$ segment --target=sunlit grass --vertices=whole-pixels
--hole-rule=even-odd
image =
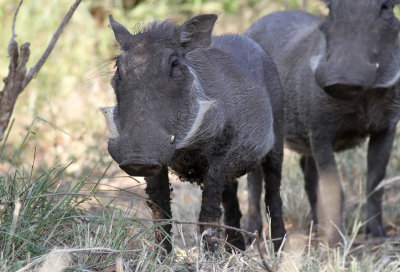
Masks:
[[[78,162],[69,168],[67,172],[76,174],[87,173],[91,169],[93,161],[100,155],[105,155],[107,135],[105,124],[97,108],[115,104],[114,94],[109,83],[114,65],[108,60],[120,53],[108,24],[107,14],[113,14],[115,18],[133,32],[139,29],[141,25],[155,19],[163,20],[168,19],[181,23],[189,17],[199,13],[217,13],[220,17],[215,28],[215,33],[220,34],[228,32],[243,32],[250,24],[263,15],[274,10],[301,7],[301,0],[291,1],[283,0],[267,1],[255,0],[231,1],[229,5],[218,0],[144,0],[132,10],[123,10],[121,0],[88,0],[82,2],[64,31],[52,53],[40,72],[20,96],[13,115],[16,119],[14,129],[15,133],[24,133],[24,129],[29,125],[34,115],[38,116],[68,133],[63,133],[42,123],[35,128],[36,137],[30,141],[26,156],[32,158],[34,147],[36,147],[39,164],[50,166],[54,160]],[[20,10],[16,25],[17,41],[20,45],[25,42],[30,42],[31,56],[28,67],[32,67],[41,55],[70,5],[72,1],[39,0],[41,1],[25,1]],[[11,32],[12,16],[19,1],[15,0],[0,1],[0,57],[0,78],[6,77],[8,66],[7,48]],[[309,5],[310,9],[322,6],[317,0],[312,0]],[[11,138],[8,145],[18,145]],[[100,15],[92,15],[98,7]]]
[[[34,156],[28,168],[25,164],[17,164],[29,142],[35,135],[31,133],[35,128],[35,120],[25,136],[21,136],[19,148],[14,150],[10,166],[0,179],[0,271],[41,271],[53,263],[58,263],[61,271],[97,271],[109,268],[123,267],[124,271],[262,271],[260,256],[254,245],[246,250],[244,254],[231,254],[224,251],[220,255],[211,256],[201,247],[201,236],[195,227],[174,224],[172,242],[175,251],[165,257],[163,251],[154,241],[153,235],[155,226],[140,218],[150,218],[144,198],[136,194],[144,189],[136,181],[126,177],[127,181],[133,183],[128,187],[119,189],[107,181],[110,177],[107,166],[102,172],[93,171],[84,177],[71,177],[66,171],[70,164],[59,164],[46,168],[37,166]],[[395,236],[385,242],[374,242],[360,234],[364,224],[362,207],[366,196],[360,190],[364,179],[358,170],[346,177],[352,182],[344,183],[348,204],[345,211],[346,227],[343,246],[328,248],[313,237],[309,241],[309,208],[303,188],[303,182],[297,162],[299,156],[286,151],[282,192],[288,234],[283,251],[274,254],[271,242],[268,238],[268,217],[265,213],[265,227],[263,249],[266,262],[276,271],[398,271],[400,264],[399,240]],[[173,182],[173,215],[175,219],[196,222],[202,193],[193,184]],[[389,199],[398,197],[399,178],[389,178],[384,183],[391,191],[384,202],[386,226],[390,220],[393,226],[399,225],[400,217],[386,213],[386,208],[392,204]],[[338,163],[349,162],[341,167],[341,172],[345,173],[353,167],[360,168],[365,154],[361,148],[352,153],[339,154]],[[243,212],[245,212],[245,181],[241,178],[239,195]],[[2,148],[10,148],[4,143]],[[2,155],[0,163],[5,163]]]
[[[111,160],[107,153],[107,138],[106,127],[98,108],[115,102],[109,82],[113,64],[107,60],[119,53],[105,17],[110,13],[131,30],[138,29],[138,24],[155,19],[171,19],[179,23],[196,13],[215,12],[220,16],[215,33],[241,32],[259,17],[271,11],[302,7],[300,0],[282,0],[270,1],[254,0],[218,1],[194,0],[188,1],[174,0],[146,0],[133,10],[123,11],[120,1],[83,1],[43,69],[21,96],[14,113],[15,121],[8,138],[2,141],[0,151],[0,271],[49,271],[46,267],[56,268],[51,264],[58,263],[61,272],[66,266],[68,271],[102,271],[108,268],[126,271],[261,271],[259,254],[254,245],[245,251],[246,255],[223,252],[220,256],[210,256],[201,248],[201,237],[194,225],[174,225],[172,241],[175,250],[165,258],[161,258],[161,250],[154,242],[154,226],[138,219],[151,217],[145,202],[143,183],[125,176]],[[383,243],[374,243],[359,233],[365,223],[363,206],[365,202],[366,144],[356,149],[339,154],[337,158],[345,193],[345,214],[346,230],[344,247],[330,248],[318,244],[314,237],[309,248],[310,210],[298,161],[299,155],[286,151],[283,171],[282,190],[285,222],[289,231],[285,250],[275,255],[268,237],[268,215],[264,214],[265,229],[263,250],[267,263],[276,271],[400,271],[400,245],[398,240],[400,220],[400,170],[400,138],[396,137],[388,170],[383,204],[385,225],[391,238]],[[17,22],[17,42],[31,41],[32,56],[28,66],[32,66],[40,56],[69,6],[70,2],[49,0],[31,1],[25,0]],[[173,182],[172,203],[173,217],[179,220],[196,222],[200,208],[201,192],[195,185]],[[11,32],[11,18],[18,0],[0,2],[0,78],[6,75],[8,62],[7,45]],[[239,196],[243,214],[246,210],[247,197],[245,179],[241,178]],[[326,12],[326,8],[317,0],[309,0],[307,9],[318,14]],[[97,5],[104,9],[104,21],[95,20],[89,11]]]

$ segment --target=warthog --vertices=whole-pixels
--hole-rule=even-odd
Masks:
[[[311,14],[299,11],[276,12],[259,19],[244,34],[255,40],[271,55],[277,66],[285,95],[285,141],[288,147],[302,155],[300,163],[305,179],[305,186],[312,209],[312,217],[315,222],[319,219],[319,229],[331,245],[341,240],[337,228],[342,229],[342,190],[334,153],[357,146],[369,136],[367,186],[366,231],[374,236],[386,236],[382,221],[382,210],[381,205],[383,189],[375,190],[377,186],[385,176],[386,168],[389,159],[399,117],[400,97],[398,81],[400,77],[400,42],[399,38],[400,24],[393,12],[394,7],[400,0],[326,0],[330,13],[322,20]]]
[[[116,71],[111,82],[115,92],[117,103],[115,107],[104,109],[112,137],[108,141],[108,151],[112,157],[127,174],[135,176],[144,176],[147,184],[146,191],[154,219],[171,219],[170,190],[168,167],[175,171],[181,179],[202,184],[202,200],[199,222],[218,223],[222,213],[220,205],[224,208],[224,223],[239,228],[241,215],[237,195],[237,178],[258,167],[263,168],[266,174],[280,175],[282,159],[283,138],[282,133],[283,95],[276,70],[272,61],[260,46],[249,38],[239,35],[210,36],[217,16],[209,14],[196,16],[179,25],[166,21],[151,23],[134,35],[110,16],[110,22],[116,38],[123,51],[116,59]],[[271,179],[268,192],[270,209],[274,208],[274,237],[282,238],[285,232],[281,212],[280,179]],[[206,246],[213,252],[220,247],[214,238],[219,236],[220,231],[212,227],[201,225],[200,232],[206,231]],[[167,251],[171,251],[171,244],[164,234],[171,235],[171,223],[156,229],[156,241],[162,244]],[[228,242],[244,250],[242,234],[227,229]],[[277,121],[275,126],[278,130],[274,136],[274,113]],[[275,104],[272,109],[271,101]]]

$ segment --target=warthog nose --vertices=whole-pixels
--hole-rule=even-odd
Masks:
[[[323,87],[324,91],[331,96],[336,99],[343,100],[350,100],[354,98],[359,95],[363,91],[363,87],[358,85],[338,84],[334,84]]]
[[[125,162],[120,164],[119,167],[129,175],[134,176],[154,176],[158,174],[161,170],[162,166],[161,164],[154,162],[148,163],[136,162],[133,161],[129,162]]]

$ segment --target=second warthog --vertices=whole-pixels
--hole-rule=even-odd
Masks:
[[[392,10],[399,1],[385,0],[325,0],[330,10],[327,17],[322,20],[309,13],[297,11],[277,12],[261,18],[248,29],[246,35],[258,42],[271,55],[277,66],[285,95],[285,141],[288,147],[302,155],[300,162],[304,175],[308,197],[311,204],[313,219],[319,223],[319,230],[324,233],[329,243],[334,244],[341,240],[338,229],[343,229],[342,220],[342,187],[333,153],[355,147],[369,137],[368,156],[366,225],[366,231],[374,236],[384,236],[385,232],[382,222],[382,210],[381,205],[383,189],[375,190],[385,176],[386,168],[390,155],[400,114],[400,94],[399,89],[400,67],[400,44],[399,39],[400,23]]]

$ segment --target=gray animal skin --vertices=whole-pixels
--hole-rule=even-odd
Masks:
[[[146,191],[154,218],[167,220],[172,217],[170,203],[170,187],[168,177],[168,166],[182,179],[202,184],[202,201],[199,222],[218,223],[222,214],[221,201],[224,208],[225,224],[240,228],[240,213],[237,195],[237,178],[257,168],[265,168],[264,172],[273,173],[281,171],[282,156],[275,156],[282,153],[282,125],[275,125],[279,130],[274,137],[274,113],[279,122],[283,117],[283,95],[274,63],[259,45],[247,37],[238,35],[210,36],[217,16],[212,14],[194,16],[180,26],[168,21],[153,22],[134,35],[110,16],[110,22],[116,38],[123,51],[116,59],[117,70],[111,82],[116,95],[117,104],[115,108],[103,108],[113,138],[108,140],[108,151],[112,157],[127,174],[135,176],[144,176],[147,183]],[[276,208],[274,237],[282,239],[285,232],[281,213],[280,180],[274,179],[271,183],[270,196]],[[199,231],[206,232],[205,239],[208,250],[215,251],[220,247],[211,237],[219,236],[219,231],[214,228],[202,225]],[[162,244],[167,251],[171,251],[171,244],[164,234],[171,235],[171,223],[156,229],[156,241]],[[226,231],[228,242],[244,250],[243,236],[235,231]],[[273,165],[270,161],[275,158],[279,159]],[[270,97],[276,105],[271,107]]]
[[[302,155],[300,164],[304,174],[305,186],[312,209],[313,220],[319,222],[319,230],[331,246],[341,240],[338,229],[343,231],[342,216],[343,194],[339,175],[333,153],[355,147],[369,137],[368,154],[368,167],[366,193],[368,197],[366,213],[366,231],[374,236],[386,236],[382,221],[382,210],[381,203],[384,189],[374,190],[384,177],[395,135],[396,127],[400,114],[400,96],[399,89],[400,67],[400,42],[399,37],[400,23],[393,13],[393,8],[400,0],[325,0],[330,10],[327,17],[322,20],[311,14],[299,11],[275,12],[256,21],[245,33],[261,45],[271,55],[277,66],[284,91],[285,105],[285,142],[289,148]],[[250,179],[251,187],[255,187],[262,181]],[[250,192],[250,197],[254,202],[258,192]]]

